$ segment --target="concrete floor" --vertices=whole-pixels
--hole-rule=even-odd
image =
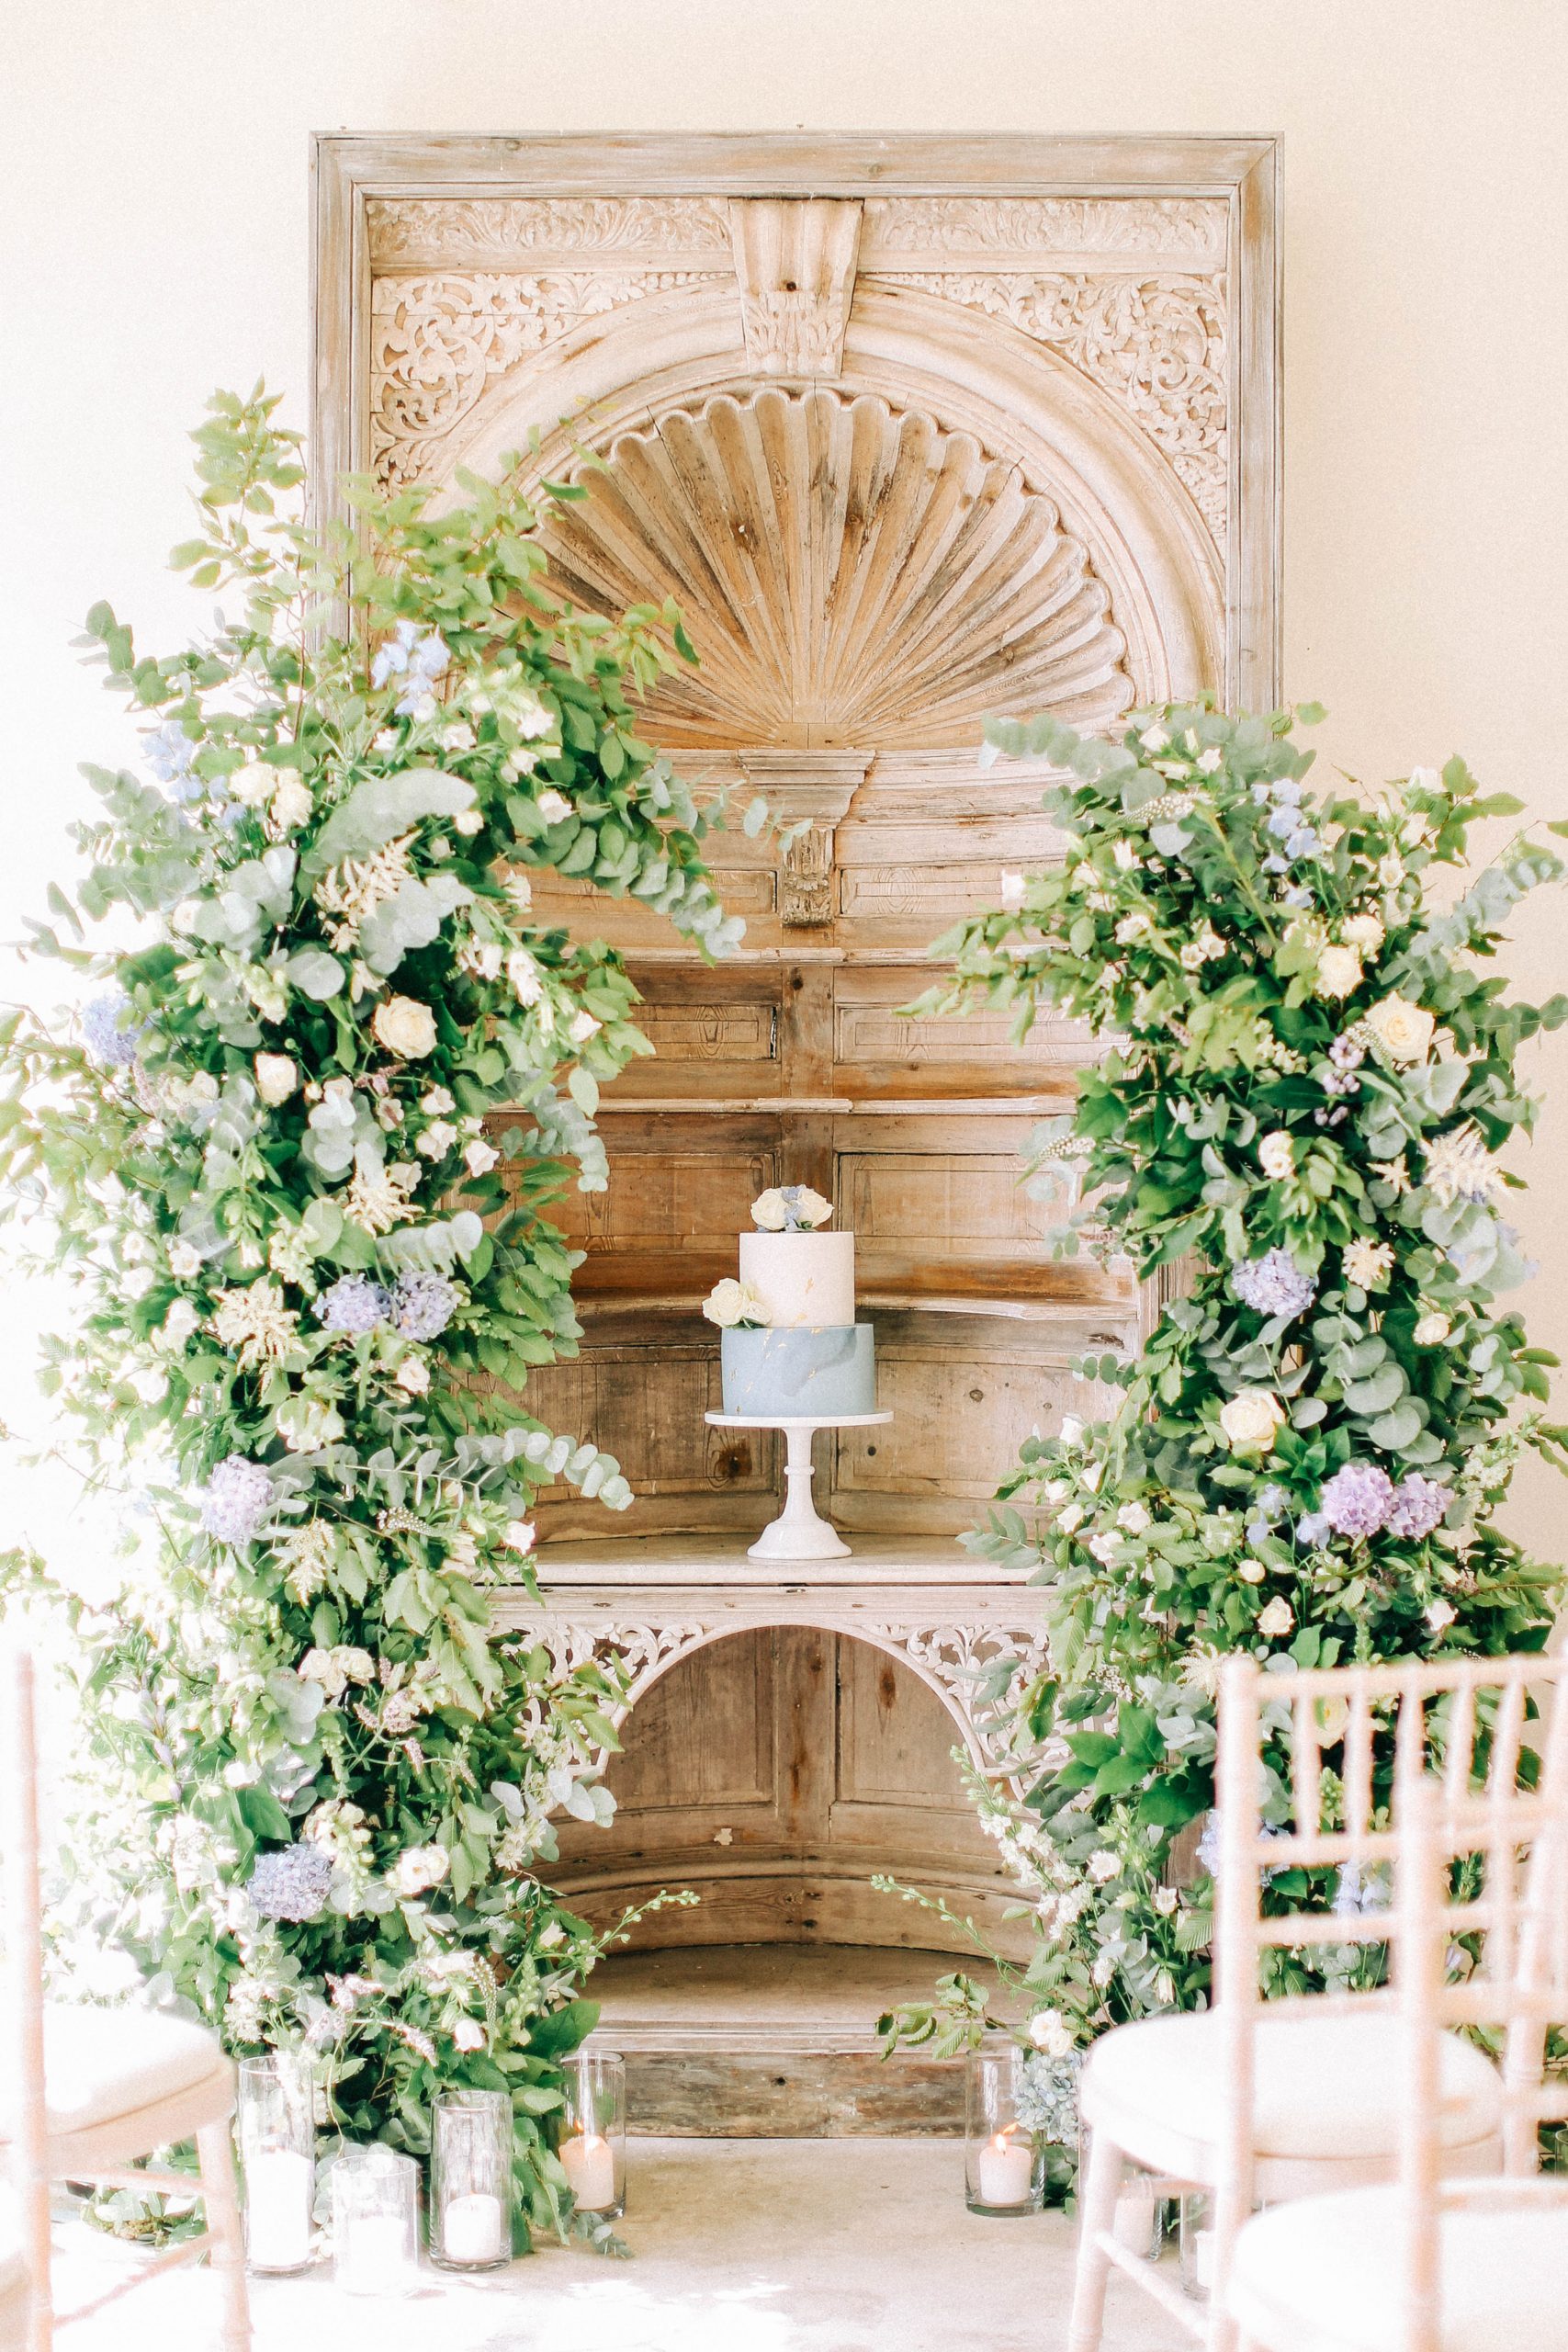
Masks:
[[[423,2290],[405,2301],[369,2301],[338,2294],[327,2264],[298,2279],[254,2281],[256,2352],[1058,2352],[1065,2341],[1075,2227],[1060,2214],[1006,2221],[969,2216],[962,2200],[962,2149],[953,2143],[862,2139],[851,2141],[637,2141],[631,2146],[625,2234],[635,2258],[614,2264],[576,2249],[553,2249],[473,2281],[427,2274]],[[203,2352],[217,2342],[217,2292],[205,2271],[175,2273],[69,2333],[71,2352]],[[1149,2301],[1114,2276],[1104,2352],[1175,2352],[1180,2334]],[[69,2222],[60,2231],[59,2295],[62,2304],[87,2296],[131,2258]]]

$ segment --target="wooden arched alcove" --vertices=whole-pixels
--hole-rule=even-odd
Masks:
[[[739,953],[710,967],[649,910],[558,880],[535,893],[542,919],[589,920],[628,956],[655,1051],[605,1096],[610,1189],[566,1204],[579,1246],[582,1352],[529,1383],[529,1408],[618,1454],[639,1499],[625,1523],[562,1491],[543,1500],[539,1625],[565,1654],[618,1645],[648,1702],[627,1718],[617,1828],[565,1835],[564,1883],[596,1914],[661,1883],[700,1883],[704,1906],[649,1923],[664,1939],[931,1940],[930,1928],[866,1884],[884,1867],[997,1915],[995,1853],[964,1806],[949,1750],[960,1737],[987,1760],[969,1713],[984,1658],[1009,1645],[1039,1657],[1040,1596],[974,1564],[959,1547],[1030,1430],[1089,1405],[1071,1366],[1089,1346],[1134,1342],[1148,1306],[1125,1270],[1050,1258],[1043,1209],[1018,1188],[1018,1153],[1034,1120],[1066,1106],[1090,1043],[1077,1023],[1043,1021],[1021,1049],[1001,1020],[907,1023],[897,1012],[929,981],[928,944],[961,912],[998,901],[1002,874],[1059,854],[1032,774],[976,765],[984,714],[1048,708],[1093,729],[1141,701],[1216,685],[1235,704],[1274,696],[1275,435],[1273,153],[1270,142],[764,139],[328,141],[318,145],[319,456],[439,486],[533,440],[541,478],[576,469],[588,495],[547,524],[554,580],[589,607],[676,596],[703,663],[653,695],[643,729],[697,782],[728,782],[807,828],[785,856],[733,829],[714,843],[719,892],[749,926]],[[858,1238],[861,1306],[874,1321],[887,1425],[825,1446],[818,1481],[855,1555],[782,1580],[745,1558],[777,1484],[772,1441],[704,1425],[717,1395],[716,1339],[697,1312],[763,1186],[791,1182],[828,1192]]]

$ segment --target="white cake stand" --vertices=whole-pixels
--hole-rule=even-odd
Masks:
[[[723,1428],[751,1428],[782,1430],[786,1436],[786,1498],[784,1510],[748,1549],[752,1560],[815,1560],[847,1556],[851,1549],[815,1509],[812,1492],[812,1438],[817,1430],[867,1427],[888,1423],[893,1417],[890,1411],[827,1417],[734,1415],[709,1410],[704,1417],[708,1425]]]

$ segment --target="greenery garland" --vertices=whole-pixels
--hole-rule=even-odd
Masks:
[[[105,816],[76,831],[88,868],[77,902],[50,891],[57,925],[81,940],[82,919],[138,918],[134,948],[96,952],[38,924],[35,946],[111,985],[70,1036],[19,1012],[6,1019],[0,1149],[9,1196],[84,1295],[79,1327],[51,1343],[46,1385],[75,1419],[92,1483],[136,1498],[131,1561],[101,1589],[63,1593],[28,1555],[10,1555],[12,1594],[49,1588],[69,1610],[87,1752],[61,1926],[66,1959],[127,1951],[158,1998],[193,2007],[240,2052],[301,2040],[327,2054],[330,2129],[423,2150],[432,2096],[446,2084],[491,2086],[513,2095],[521,2210],[559,2229],[570,2201],[552,2145],[560,2060],[594,2020],[578,1990],[604,1944],[536,1876],[556,1852],[548,1815],[609,1816],[599,1773],[620,1688],[607,1668],[556,1668],[543,1648],[497,1631],[492,1595],[532,1579],[530,1499],[561,1477],[615,1510],[632,1498],[615,1459],[540,1426],[516,1401],[532,1368],[574,1351],[570,1250],[543,1213],[576,1162],[584,1190],[605,1182],[593,1121],[600,1084],[647,1046],[619,956],[529,921],[531,866],[641,898],[711,954],[735,941],[702,864],[708,812],[637,735],[630,701],[688,648],[673,608],[637,608],[616,624],[559,609],[542,584],[537,512],[515,458],[494,486],[463,476],[465,504],[434,515],[423,493],[351,485],[353,525],[306,526],[299,446],[261,386],[248,400],[219,395],[197,441],[200,529],[173,561],[238,606],[186,651],[146,659],[106,605],[91,613],[85,642],[150,729],[146,754],[159,785],[88,769]],[[491,1135],[483,1114],[502,1105],[525,1116]]]
[[[1015,1806],[992,1781],[972,1782],[1037,1939],[1029,1965],[1003,1970],[1033,2014],[1026,2033],[1058,2072],[1107,2024],[1206,1997],[1213,1890],[1206,1838],[1194,1873],[1174,1865],[1173,1844],[1212,1804],[1218,1664],[1237,1648],[1286,1667],[1540,1646],[1563,1590],[1561,1572],[1530,1560],[1495,1522],[1515,1464],[1531,1448],[1565,1468],[1564,1430],[1545,1419],[1548,1356],[1495,1300],[1527,1273],[1501,1204],[1519,1181],[1495,1156],[1535,1113],[1515,1067],[1523,1042],[1568,1018],[1568,998],[1520,1004],[1486,967],[1520,894],[1562,870],[1552,852],[1517,839],[1446,912],[1427,902],[1432,869],[1462,863],[1471,824],[1520,809],[1508,795],[1483,796],[1461,761],[1415,773],[1365,802],[1354,790],[1311,795],[1292,726],[1318,709],[1231,718],[1204,701],[1137,712],[1119,743],[1086,740],[1052,719],[989,724],[990,752],[1046,761],[1058,773],[1043,803],[1066,838],[1060,866],[1007,879],[1007,902],[936,943],[953,968],[914,1009],[924,1015],[1008,1006],[1021,1038],[1043,1007],[1085,1020],[1112,1046],[1081,1081],[1075,1113],[1038,1130],[1032,1183],[1069,1199],[1057,1249],[1124,1254],[1141,1277],[1192,1261],[1190,1294],[1172,1300],[1137,1360],[1094,1357],[1079,1371],[1120,1392],[1107,1418],[1030,1441],[975,1551],[1049,1583],[1053,1663],[1003,1724],[1030,1794]],[[963,1975],[885,2022],[888,2036],[962,2047],[987,2030],[987,1998]],[[1383,1894],[1354,1871],[1292,1874],[1280,1895],[1356,1910]],[[1291,1814],[1285,1711],[1272,1726],[1268,1820]],[[1273,1958],[1273,1990],[1324,1981],[1300,1952]],[[1327,1948],[1326,1975],[1353,1976],[1351,1948]]]

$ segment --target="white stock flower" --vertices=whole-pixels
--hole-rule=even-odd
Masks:
[[[508,981],[520,1003],[527,1008],[538,1004],[543,992],[543,984],[538,967],[533,956],[525,948],[516,948],[507,957],[505,966]]]
[[[1360,1288],[1368,1290],[1382,1286],[1394,1263],[1394,1253],[1391,1245],[1358,1238],[1347,1245],[1343,1254],[1343,1270],[1347,1280]]]
[[[456,958],[459,967],[485,979],[493,979],[500,975],[503,961],[503,950],[499,942],[468,939],[459,948]]]
[[[436,1042],[436,1023],[429,1004],[405,996],[396,995],[378,1005],[371,1025],[378,1041],[391,1053],[404,1059],[423,1058],[434,1051]]]
[[[1276,1130],[1265,1136],[1258,1144],[1258,1159],[1263,1171],[1271,1181],[1280,1181],[1290,1176],[1293,1170],[1293,1152],[1292,1139],[1287,1131]]]
[[[200,1317],[197,1310],[189,1300],[177,1299],[171,1305],[165,1317],[160,1336],[164,1343],[171,1348],[179,1347],[199,1328]]]
[[[1081,1524],[1086,1516],[1085,1506],[1074,1501],[1058,1514],[1054,1523],[1058,1530],[1070,1534]]]
[[[1141,747],[1154,753],[1168,749],[1170,741],[1169,734],[1163,727],[1156,724],[1143,731],[1138,739]]]
[[[256,1090],[262,1102],[269,1107],[278,1107],[299,1089],[300,1079],[298,1065],[291,1056],[262,1052],[255,1056],[254,1065]]]
[[[1227,1402],[1219,1416],[1221,1429],[1232,1449],[1237,1452],[1271,1452],[1279,1430],[1287,1419],[1285,1408],[1273,1391],[1254,1388],[1240,1391]]]
[[[1433,1013],[1393,993],[1375,1006],[1364,1016],[1365,1023],[1389,1059],[1401,1065],[1414,1065],[1427,1059],[1436,1024]]]
[[[1073,2048],[1073,2037],[1059,2011],[1048,2008],[1038,2013],[1029,2020],[1028,2031],[1030,2039],[1035,2048],[1053,2057],[1059,2058],[1066,2056]]]

